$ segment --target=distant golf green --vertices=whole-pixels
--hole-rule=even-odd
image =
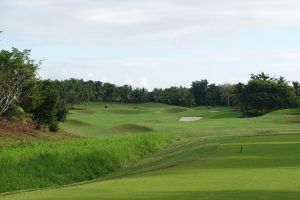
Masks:
[[[141,159],[123,166],[92,181],[63,187],[56,189],[52,188],[16,193],[9,193],[0,195],[0,199],[7,200],[27,200],[31,199],[40,200],[88,200],[92,199],[117,200],[142,199],[147,200],[184,199],[225,200],[251,200],[255,199],[264,200],[300,199],[300,110],[281,110],[257,118],[242,118],[241,114],[233,109],[220,107],[209,109],[204,107],[190,108],[190,109],[159,104],[141,104],[137,105],[123,104],[109,104],[108,108],[104,108],[104,104],[91,103],[86,105],[81,105],[70,113],[66,122],[61,126],[64,131],[82,136],[88,137],[87,141],[100,138],[125,138],[135,136],[154,135],[149,138],[156,141],[155,135],[162,135],[174,138],[173,142],[158,151],[150,151]],[[199,120],[191,122],[179,122],[180,117],[203,117]]]

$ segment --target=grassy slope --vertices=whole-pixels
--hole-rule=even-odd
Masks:
[[[300,160],[299,156],[300,150],[300,136],[286,135],[288,136],[260,136],[237,139],[220,146],[212,153],[205,152],[204,155],[197,148],[189,150],[194,154],[193,162],[183,162],[172,167],[164,168],[152,172],[142,173],[122,178],[59,189],[25,193],[9,196],[4,196],[3,199],[39,199],[43,200],[58,199],[76,199],[80,200],[97,199],[208,199],[264,199],[299,199],[300,191],[299,193]],[[244,152],[239,154],[239,145],[244,143]],[[172,164],[174,158],[168,160],[168,165]],[[155,162],[149,165],[163,165]]]
[[[218,108],[213,110],[220,112],[209,112],[207,108],[202,107],[191,109],[183,109],[179,107],[173,107],[161,104],[143,104],[135,105],[113,104],[109,105],[109,109],[105,109],[103,104],[89,104],[87,105],[81,105],[79,110],[72,110],[70,115],[68,117],[68,121],[62,125],[62,128],[71,132],[86,136],[105,136],[123,134],[136,132],[135,129],[126,129],[122,130],[117,128],[121,125],[135,124],[152,129],[156,132],[163,133],[170,133],[179,135],[182,133],[184,137],[187,134],[195,133],[199,136],[199,122],[186,124],[178,121],[181,116],[200,116],[205,118],[205,120],[201,121],[201,127],[206,128],[210,128],[207,126],[216,126],[212,123],[215,119],[232,118],[232,120],[236,120],[235,118],[241,117],[241,113],[235,112],[226,108]],[[207,125],[203,125],[203,121],[208,122]],[[219,124],[223,126],[223,123]]]
[[[123,125],[137,125],[151,129],[155,132],[163,134],[171,134],[183,137],[191,136],[193,137],[218,135],[216,136],[232,134],[237,135],[250,133],[251,134],[255,131],[259,132],[274,131],[279,131],[283,128],[285,131],[292,132],[299,129],[298,123],[284,123],[293,117],[284,113],[292,111],[287,110],[279,111],[265,117],[257,118],[247,118],[249,119],[240,118],[242,114],[226,108],[217,108],[213,109],[220,112],[209,112],[208,109],[200,107],[201,108],[188,109],[182,112],[168,112],[175,107],[172,107],[160,104],[150,104],[130,105],[110,104],[109,109],[105,109],[103,104],[90,104],[81,106],[82,110],[72,110],[67,122],[61,126],[63,129],[73,133],[86,136],[103,136],[131,134],[137,131],[135,128],[128,128],[120,129],[119,127]],[[205,118],[197,122],[183,123],[178,121],[181,116],[200,116]]]
[[[62,126],[65,130],[74,131],[81,135],[96,135],[107,136],[111,134],[117,135],[124,134],[124,130],[115,128],[130,124],[151,128],[156,133],[176,135],[183,138],[181,141],[177,142],[167,149],[146,159],[134,166],[128,167],[110,175],[106,178],[115,178],[110,180],[53,190],[47,190],[19,194],[0,197],[4,199],[201,199],[300,199],[300,160],[298,156],[300,152],[300,141],[299,110],[283,110],[258,118],[247,119],[237,118],[240,114],[223,108],[218,108],[219,112],[210,113],[204,108],[183,110],[155,104],[135,106],[112,104],[108,110],[103,110],[102,105],[93,104],[85,107],[89,110],[74,111],[70,116],[70,121]],[[177,122],[180,116],[204,116],[204,120],[188,123]],[[127,134],[135,132],[136,126],[125,126]],[[244,145],[244,153],[239,153],[240,143]],[[121,178],[116,177],[127,175],[131,175]],[[149,130],[144,132],[148,134]]]
[[[44,142],[9,145],[0,149],[0,167],[1,171],[0,176],[0,192],[14,191],[23,189],[40,188],[50,186],[57,186],[82,181],[90,180],[104,176],[136,161],[148,154],[157,151],[167,145],[172,139],[159,135],[137,135],[139,136],[117,137],[101,139],[99,138],[70,140],[54,142]]]

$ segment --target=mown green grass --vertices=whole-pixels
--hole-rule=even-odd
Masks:
[[[80,110],[73,110],[69,116],[69,121],[62,125],[62,130],[93,138],[121,137],[151,135],[171,136],[181,139],[139,161],[118,169],[95,182],[65,188],[45,190],[10,195],[0,196],[0,199],[39,199],[43,200],[62,199],[78,200],[99,199],[191,199],[223,200],[242,199],[276,199],[300,199],[300,109],[277,111],[261,117],[253,118],[242,118],[240,113],[231,109],[219,107],[212,110],[217,112],[210,112],[206,107],[192,108],[188,109],[157,104],[124,105],[118,104],[111,104],[108,109],[104,109],[104,104],[89,104],[80,106]],[[178,122],[181,116],[200,116],[205,118],[195,122]],[[240,145],[243,145],[243,152],[240,154]]]
[[[212,147],[208,147],[206,142],[202,141],[198,141],[198,149],[196,144],[186,148],[194,155],[192,160],[179,155],[182,153],[174,148],[177,159],[183,159],[181,163],[176,163],[175,158],[168,158],[167,153],[161,157],[155,158],[145,161],[148,166],[155,166],[160,165],[159,170],[151,170],[142,172],[140,163],[135,169],[137,174],[120,178],[53,190],[46,190],[24,193],[15,195],[3,196],[3,199],[38,199],[42,200],[63,199],[87,200],[90,199],[120,199],[124,200],[135,199],[171,199],[209,199],[218,200],[245,199],[250,200],[255,199],[259,199],[263,200],[268,199],[273,200],[290,199],[297,200],[300,196],[300,184],[299,180],[300,172],[300,135],[281,135],[277,136],[257,136],[247,137],[226,141],[222,140],[211,143]],[[162,159],[169,163],[165,167],[158,161]],[[244,151],[240,153],[240,144],[244,144]],[[181,147],[187,145],[184,141],[182,144],[176,144]]]
[[[116,133],[115,129],[121,126],[129,124],[133,125],[146,127],[160,133],[171,133],[179,134],[182,129],[186,132],[191,133],[198,127],[201,122],[195,122],[191,127],[191,123],[187,124],[178,121],[181,116],[199,116],[204,117],[203,121],[228,118],[234,119],[242,117],[242,113],[237,112],[231,109],[223,108],[221,107],[215,108],[210,112],[206,107],[190,108],[191,109],[181,107],[169,106],[162,104],[139,104],[135,105],[129,104],[110,104],[108,109],[103,108],[105,104],[93,103],[88,103],[90,104],[81,105],[79,110],[71,110],[70,114],[68,117],[68,121],[61,126],[63,129],[76,134],[86,136],[107,136],[119,134],[123,135],[127,133],[131,134],[138,131],[123,129]]]
[[[101,177],[142,158],[146,155],[154,152],[162,148],[170,142],[171,138],[158,135],[139,135],[137,136],[117,137],[101,139],[97,138],[71,140],[55,142],[42,142],[31,144],[23,144],[11,145],[0,149],[0,192],[14,191],[16,190],[38,188],[52,186],[57,186],[82,181],[90,180]]]

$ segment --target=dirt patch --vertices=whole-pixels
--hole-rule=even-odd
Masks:
[[[178,120],[181,122],[190,122],[197,121],[203,119],[203,117],[182,117]]]
[[[169,108],[164,111],[167,113],[178,113],[183,112],[189,109],[185,108],[179,107],[171,107],[173,108]]]
[[[131,132],[149,132],[153,131],[153,129],[149,127],[136,124],[122,124],[122,125],[114,127],[112,130],[116,131]]]

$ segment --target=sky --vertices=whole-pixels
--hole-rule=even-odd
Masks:
[[[9,49],[13,47],[32,50],[32,58],[43,61],[38,72],[43,79],[59,79],[78,78],[86,80],[95,80],[114,83],[118,85],[129,84],[135,87],[144,87],[150,90],[157,87],[162,88],[173,86],[189,86],[192,81],[206,79],[210,82],[219,84],[226,83],[247,82],[250,74],[264,72],[274,75],[284,75],[286,79],[299,81],[300,65],[300,0],[294,0],[123,0],[0,0],[0,28],[3,32],[0,36],[0,49]]]

